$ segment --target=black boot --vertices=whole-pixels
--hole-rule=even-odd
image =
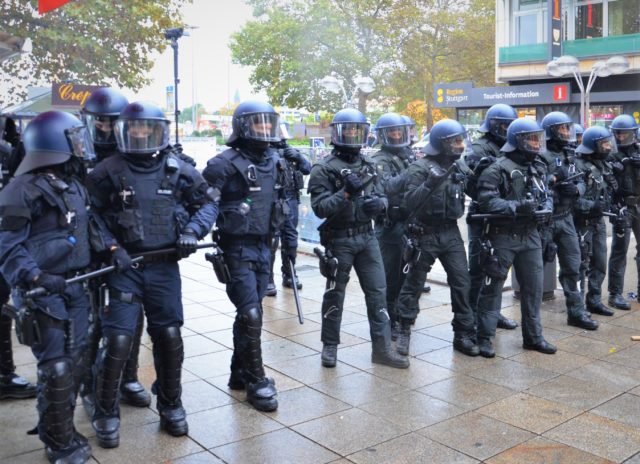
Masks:
[[[409,358],[393,351],[389,345],[385,350],[384,346],[379,348],[374,346],[371,355],[371,362],[375,364],[381,364],[398,369],[405,369],[409,367]]]
[[[262,310],[258,306],[254,306],[239,312],[241,319],[241,327],[244,333],[244,351],[243,362],[245,370],[247,401],[258,410],[263,411],[272,411],[276,410],[278,406],[277,395],[275,384],[272,379],[268,379],[265,375],[261,352],[261,344]]]
[[[86,438],[76,432],[73,423],[75,400],[75,387],[71,363],[68,359],[52,360],[38,369],[39,381],[42,387],[38,400],[39,422],[37,428],[39,437],[45,445],[45,452],[50,463],[61,464],[83,464],[91,458],[91,448]]]
[[[337,345],[331,344],[323,344],[323,348],[321,356],[321,360],[322,366],[332,368],[336,366],[337,360]]]
[[[478,338],[478,347],[480,356],[487,358],[493,358],[496,354],[492,343],[490,339],[484,338]]]
[[[593,320],[590,316],[588,312],[585,311],[574,315],[569,314],[567,322],[569,324],[567,325],[581,328],[587,330],[597,330],[599,326],[598,322]]]
[[[399,322],[392,319],[391,322],[391,339],[392,341],[396,341],[399,335],[400,329],[400,324]]]
[[[237,314],[233,329],[233,341],[234,349],[231,360],[230,370],[231,372],[227,386],[232,390],[244,390],[246,385],[244,374],[243,362],[241,353],[243,353],[245,348],[242,344],[242,322]]]
[[[186,414],[181,401],[181,373],[184,356],[184,348],[179,327],[165,327],[150,330],[153,346],[153,356],[157,379],[152,388],[152,392],[157,395],[157,408],[160,415],[160,427],[173,436],[182,436],[188,434],[188,424],[186,418]]]
[[[15,374],[15,366],[13,362],[12,341],[11,337],[12,321],[8,316],[0,315],[0,399],[23,399],[36,397],[37,391],[36,385],[32,384],[25,379]]]
[[[480,355],[479,349],[474,340],[471,336],[455,334],[453,342],[453,348],[458,351],[466,355],[474,357]]]
[[[144,322],[144,314],[142,309],[141,309],[133,340],[129,357],[125,365],[120,389],[121,395],[121,401],[136,407],[148,407],[151,403],[151,397],[142,384],[138,380],[138,358],[139,354]]]
[[[609,294],[608,305],[620,310],[630,310],[631,307],[629,301],[624,298],[621,294]]]
[[[555,354],[557,350],[556,346],[553,345],[546,341],[543,338],[540,342],[533,344],[523,343],[523,349],[537,351],[544,354]]]
[[[515,321],[511,319],[507,318],[501,314],[500,313],[497,324],[497,328],[509,330],[513,330],[517,328],[519,324]]]
[[[591,303],[587,302],[586,309],[593,314],[597,314],[605,316],[613,316],[615,313],[607,307],[599,300],[596,302]]]
[[[400,355],[407,356],[409,353],[410,342],[411,332],[411,322],[403,320],[400,322],[400,326],[396,343],[396,350]]]
[[[99,352],[94,371],[95,385],[95,409],[92,422],[92,426],[96,432],[96,438],[99,445],[104,448],[114,448],[119,446],[119,431],[120,421],[119,398],[119,388],[123,369],[130,352],[132,336],[122,334],[105,337],[103,346]]]

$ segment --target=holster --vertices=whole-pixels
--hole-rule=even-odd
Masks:
[[[208,261],[212,263],[213,270],[219,282],[223,284],[228,284],[231,280],[231,275],[228,266],[225,261],[224,252],[220,249],[216,247],[212,253],[206,253],[204,258]]]
[[[421,254],[421,250],[418,244],[416,239],[412,238],[411,236],[403,235],[403,242],[402,259],[405,264],[403,271],[406,274],[412,266],[413,266],[419,261]]]
[[[37,310],[34,309],[28,306],[24,306],[19,309],[15,321],[16,335],[19,343],[30,347],[41,342],[41,334],[39,324],[37,318]]]

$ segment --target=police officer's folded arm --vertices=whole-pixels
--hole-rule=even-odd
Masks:
[[[508,216],[515,216],[517,203],[516,201],[508,200],[501,198],[500,191],[501,176],[499,170],[488,168],[481,175],[478,181],[478,199],[479,209],[481,213],[490,214],[500,214]]]
[[[422,207],[426,197],[430,194],[431,190],[424,182],[428,179],[421,171],[410,166],[406,174],[407,178],[404,197],[407,207],[410,211]]]
[[[333,192],[333,187],[324,171],[319,165],[315,165],[312,169],[311,176],[308,187],[308,191],[311,196],[311,203],[312,209],[315,215],[320,218],[326,218],[338,213],[344,209],[349,201],[345,196],[344,188],[340,188],[335,192]]]

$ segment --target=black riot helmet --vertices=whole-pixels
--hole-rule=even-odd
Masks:
[[[616,117],[612,122],[610,129],[615,138],[618,147],[625,147],[631,145],[637,141],[637,132],[639,127],[632,115],[623,114]]]
[[[72,115],[61,111],[48,111],[38,115],[28,124],[23,133],[23,142],[26,155],[16,170],[15,175],[23,174],[44,167],[62,164],[75,157],[82,161],[88,161],[95,158],[95,154],[93,144],[86,128],[79,119]]]
[[[536,120],[528,118],[518,118],[510,124],[507,133],[507,142],[500,150],[508,154],[517,151],[522,153],[528,162],[533,162],[537,155],[543,154],[546,150],[546,141],[545,132]]]
[[[410,126],[403,118],[403,117],[395,113],[384,113],[378,120],[375,128],[378,134],[378,140],[381,144],[383,146],[394,148],[406,147],[410,144],[409,133]]]
[[[170,122],[160,108],[153,103],[141,101],[131,103],[123,108],[116,122],[115,131],[118,148],[121,152],[137,155],[151,155],[169,146],[169,126]]]
[[[541,123],[542,127],[545,131],[546,140],[562,146],[566,145],[571,142],[575,141],[575,130],[573,121],[566,113],[558,111],[554,111],[549,113],[543,118]]]
[[[488,110],[484,121],[479,130],[485,133],[489,133],[498,140],[504,142],[507,138],[507,129],[511,122],[517,119],[518,115],[515,109],[509,105],[499,103],[492,106]]]
[[[465,150],[467,139],[467,133],[465,128],[458,121],[450,119],[445,119],[435,123],[429,134],[429,142],[422,150],[427,156],[434,156],[443,155],[451,159],[459,159]]]
[[[599,160],[606,160],[610,154],[617,152],[616,142],[612,134],[605,128],[601,126],[592,126],[585,131],[583,135],[582,143],[577,147],[575,151],[588,159]]]
[[[88,130],[96,147],[107,149],[115,149],[117,144],[115,136],[115,123],[124,107],[129,103],[126,97],[119,91],[115,89],[106,87],[95,90],[86,101],[81,113]]]
[[[277,142],[281,142],[281,137],[279,131],[279,115],[271,105],[267,103],[258,101],[246,101],[238,105],[234,112],[232,120],[232,133],[225,143],[230,146],[235,146],[239,140],[249,141],[262,143]]]
[[[336,113],[331,123],[332,133],[331,141],[334,146],[338,147],[359,149],[363,147],[367,140],[370,126],[365,116],[359,110],[352,108],[347,108],[341,110]]]

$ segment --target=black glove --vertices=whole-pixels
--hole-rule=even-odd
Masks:
[[[356,195],[362,190],[363,186],[362,179],[361,181],[360,177],[353,173],[349,173],[343,179],[345,191],[351,195]]]
[[[522,200],[517,202],[516,207],[516,214],[522,216],[530,216],[534,213],[537,208],[537,204],[536,204],[535,200],[531,200],[527,199],[528,200]]]
[[[618,161],[613,161],[611,164],[612,169],[614,173],[619,174],[623,172],[624,170],[624,165],[622,162]]]
[[[552,215],[552,211],[548,210],[537,210],[539,211],[535,211],[533,215],[536,223],[539,224],[547,224],[551,222]]]
[[[603,210],[600,202],[596,200],[589,210],[589,216],[596,218],[597,217],[601,217],[603,214]]]
[[[118,247],[112,250],[111,263],[115,267],[117,272],[124,272],[130,269],[132,264],[132,260],[128,253],[123,247]]]
[[[466,177],[464,174],[458,172],[451,174],[451,181],[454,183],[459,183],[464,181]]]
[[[482,157],[477,164],[474,169],[474,174],[479,175],[489,166],[495,161],[494,157],[488,156],[490,157]]]
[[[374,198],[369,198],[364,201],[362,206],[362,210],[366,215],[370,217],[374,217],[381,213],[384,209],[384,200],[378,197],[372,197]]]
[[[428,178],[424,182],[425,187],[430,190],[435,188],[443,181],[443,177],[446,175],[446,171],[442,170],[430,169]]]
[[[564,196],[571,197],[577,196],[579,195],[579,191],[577,187],[577,185],[572,182],[563,182],[558,185],[558,186],[557,190],[559,194]]]
[[[177,241],[177,251],[180,258],[185,258],[195,252],[197,248],[197,238],[194,231],[190,229],[185,229]]]
[[[300,160],[301,153],[296,149],[288,146],[284,148],[282,152],[285,159],[287,160],[296,162]]]
[[[42,287],[46,289],[48,293],[53,294],[61,294],[65,292],[66,286],[66,281],[62,276],[45,273],[40,273],[37,277],[34,282],[35,286]]]

